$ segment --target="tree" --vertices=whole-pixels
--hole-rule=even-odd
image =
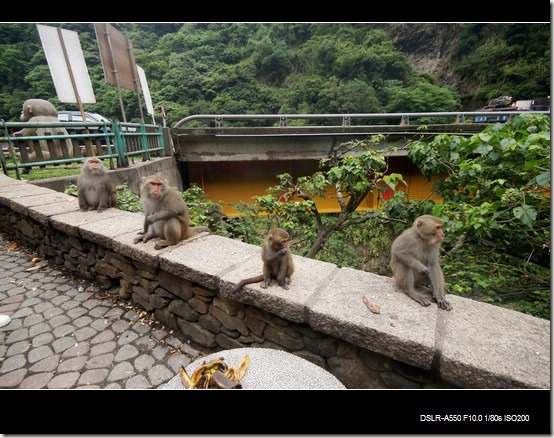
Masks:
[[[501,250],[534,259],[545,266],[549,265],[550,251],[550,118],[541,114],[523,114],[516,117],[511,123],[490,125],[480,133],[468,138],[451,135],[438,135],[431,142],[417,141],[411,144],[409,156],[424,174],[428,176],[446,173],[447,177],[440,181],[437,187],[445,202],[436,208],[445,216],[450,218],[449,227],[462,237],[459,246],[465,241],[481,242],[488,239]]]
[[[323,246],[332,234],[340,230],[377,218],[388,220],[378,209],[362,215],[354,214],[364,199],[375,190],[383,190],[387,187],[395,188],[403,180],[400,174],[387,174],[387,162],[383,153],[370,149],[382,140],[382,135],[377,135],[367,142],[354,141],[343,144],[329,157],[320,161],[321,170],[309,176],[305,176],[294,179],[290,174],[277,175],[281,183],[269,189],[266,196],[255,197],[258,212],[267,215],[268,222],[277,221],[277,226],[290,230],[294,236],[302,236],[306,241],[306,257],[313,258]],[[324,198],[330,194],[336,198],[341,211],[330,220],[326,220],[318,209],[316,203],[317,198]]]
[[[457,111],[461,109],[461,104],[456,92],[447,87],[440,87],[431,83],[421,77],[415,85],[408,87],[402,86],[393,86],[388,89],[389,98],[386,112],[446,112]],[[425,121],[421,120],[422,124]]]

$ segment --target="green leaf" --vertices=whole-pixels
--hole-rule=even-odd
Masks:
[[[536,159],[534,160],[526,161],[524,165],[524,169],[527,170],[531,170],[537,166],[542,164],[545,161]]]
[[[536,176],[536,180],[537,184],[541,187],[544,187],[550,185],[550,171],[545,171]]]
[[[532,207],[527,205],[523,205],[515,208],[512,210],[515,217],[521,221],[524,224],[531,228],[532,228],[537,216],[537,211]]]
[[[483,145],[485,144],[481,145],[475,151],[485,156],[494,149],[493,148],[493,147],[489,145]]]

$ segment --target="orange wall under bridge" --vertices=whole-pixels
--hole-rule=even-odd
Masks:
[[[222,202],[222,211],[229,216],[235,216],[240,213],[232,206],[242,201],[250,204],[254,203],[253,197],[267,195],[266,190],[279,183],[277,175],[284,173],[288,173],[294,177],[307,176],[319,171],[318,160],[289,160],[261,161],[251,160],[249,161],[199,162],[185,163],[181,168],[184,173],[185,187],[191,184],[195,184],[201,187],[208,198],[215,202]],[[436,178],[431,180],[420,174],[418,170],[407,157],[389,157],[389,171],[402,174],[408,186],[402,189],[407,192],[409,199],[416,200],[432,199],[439,202],[441,198],[433,193],[432,186]],[[331,187],[325,199],[315,199],[318,210],[323,213],[333,213],[341,210]],[[366,210],[378,207],[378,199],[376,191],[365,198],[358,210]]]

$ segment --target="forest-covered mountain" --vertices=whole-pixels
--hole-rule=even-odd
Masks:
[[[145,70],[158,122],[162,105],[166,108],[169,126],[188,115],[204,113],[353,113],[475,110],[492,98],[507,94],[517,100],[550,96],[550,23],[194,23],[113,23],[114,27],[130,37],[137,63]],[[22,103],[27,98],[47,98],[59,109],[77,109],[75,105],[63,104],[58,101],[36,26],[32,23],[0,23],[0,119],[18,121]],[[122,120],[117,90],[105,82],[100,56],[92,23],[46,23],[78,32],[96,97],[97,103],[85,105],[85,110]],[[123,89],[127,121],[141,121],[136,94]]]

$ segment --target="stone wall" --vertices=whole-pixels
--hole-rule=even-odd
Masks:
[[[289,291],[274,286],[264,290],[256,284],[245,287],[234,295],[229,291],[240,279],[261,273],[260,248],[220,236],[205,233],[162,251],[154,250],[154,241],[134,245],[133,240],[143,223],[143,215],[112,209],[100,213],[79,211],[76,198],[0,175],[0,231],[18,242],[35,248],[41,256],[81,276],[95,281],[103,288],[154,314],[157,319],[206,352],[243,347],[261,347],[285,350],[308,360],[331,372],[348,388],[550,388],[550,321],[456,296],[448,296],[454,307],[449,313],[434,306],[423,307],[399,292],[389,278],[296,256],[296,271]],[[363,296],[381,308],[380,314],[371,313],[363,302]]]

